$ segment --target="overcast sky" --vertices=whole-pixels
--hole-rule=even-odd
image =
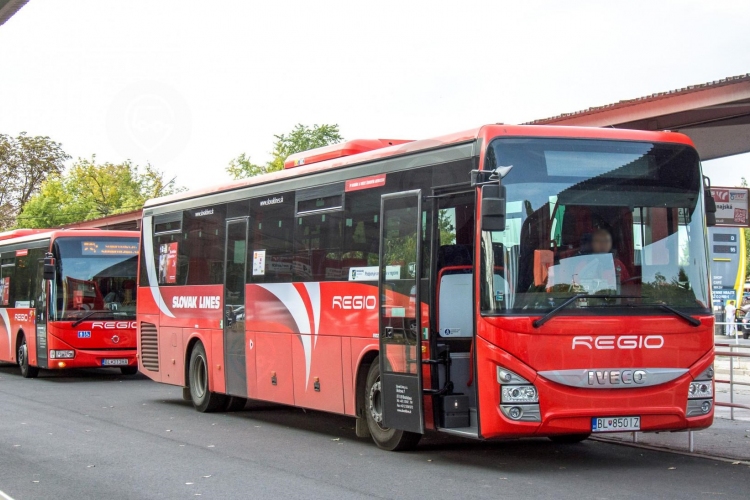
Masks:
[[[613,2],[457,1],[286,1],[94,0],[86,1],[32,0],[0,29],[0,133],[46,135],[61,143],[74,158],[96,154],[99,161],[150,163],[191,189],[228,180],[224,167],[243,151],[256,162],[267,161],[275,134],[287,132],[296,124],[338,123],[345,138],[426,138],[495,122],[518,123],[750,72],[750,1],[644,1]],[[750,173],[750,154],[706,163],[714,185],[734,185]]]

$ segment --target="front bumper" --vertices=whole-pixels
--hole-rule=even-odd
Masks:
[[[640,432],[663,431],[675,431],[706,428],[713,422],[714,410],[713,405],[707,414],[694,417],[686,417],[688,389],[694,373],[704,371],[713,362],[713,353],[709,353],[692,366],[688,372],[672,381],[657,386],[619,389],[588,389],[563,385],[543,378],[532,369],[504,351],[477,336],[477,374],[479,395],[480,433],[483,438],[495,438],[573,434],[589,434],[592,429],[592,418],[640,416]],[[538,392],[540,421],[535,422],[510,420],[501,410],[500,389],[496,376],[498,366],[508,369],[533,383]]]

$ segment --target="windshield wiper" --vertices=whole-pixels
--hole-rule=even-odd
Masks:
[[[639,306],[655,306],[672,313],[683,319],[688,322],[691,326],[695,327],[699,327],[701,325],[701,321],[668,305],[663,303],[658,302],[656,303],[626,304],[626,306],[630,307]]]
[[[629,295],[608,295],[586,294],[576,294],[563,302],[563,303],[556,307],[540,318],[532,322],[532,325],[535,329],[540,327],[555,316],[565,308],[579,299],[587,298],[614,299],[626,299],[643,298],[639,296]]]
[[[77,326],[87,319],[97,314],[101,314],[104,313],[108,314],[112,314],[112,311],[108,310],[95,310],[97,311],[92,311],[86,314],[71,324],[71,327],[75,327]]]
[[[564,301],[563,303],[556,307],[540,318],[532,322],[533,328],[538,328],[547,322],[572,303],[579,299],[586,298],[599,298],[642,299],[642,296],[632,295],[607,295],[585,294],[577,294]],[[675,315],[685,320],[693,327],[698,327],[702,324],[699,320],[668,305],[663,303],[632,303],[622,304],[622,306],[627,307],[645,306],[646,307],[658,307]]]

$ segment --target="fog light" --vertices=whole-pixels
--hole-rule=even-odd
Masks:
[[[517,420],[521,418],[523,414],[523,410],[519,407],[513,407],[509,410],[508,414],[511,419]]]
[[[61,361],[59,362],[58,363],[58,368],[64,368],[66,367],[66,363],[62,361]]]
[[[705,414],[707,414],[711,409],[712,405],[710,401],[704,401],[701,406],[701,411]]]
[[[534,403],[538,402],[538,395],[535,387],[531,385],[525,386],[503,386],[501,389],[501,399],[502,403]]]

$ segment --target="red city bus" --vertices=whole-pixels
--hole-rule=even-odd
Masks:
[[[36,378],[40,369],[99,367],[117,367],[125,374],[132,375],[138,372],[136,356],[136,286],[139,237],[138,232],[95,230],[39,230],[21,229],[0,234],[0,362],[18,363],[23,377]]]
[[[713,420],[713,326],[707,265],[704,180],[696,151],[688,138],[676,133],[605,129],[491,125],[470,131],[423,141],[357,140],[290,156],[284,170],[222,186],[150,200],[144,210],[138,308],[140,371],[157,381],[177,385],[200,412],[243,408],[248,398],[355,416],[357,435],[371,436],[381,448],[393,450],[412,448],[427,429],[478,439],[542,436],[569,443],[587,438],[592,432],[661,431],[706,428]]]

